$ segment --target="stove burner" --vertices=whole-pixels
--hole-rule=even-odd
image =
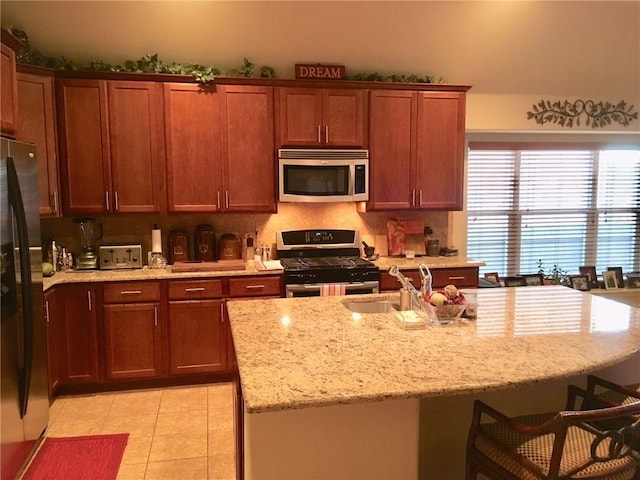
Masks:
[[[363,268],[377,268],[372,263],[359,257],[353,257],[340,256],[336,257],[306,257],[286,258],[280,259],[286,271],[287,270],[338,269]]]

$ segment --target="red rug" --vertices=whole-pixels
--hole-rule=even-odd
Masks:
[[[115,480],[128,439],[128,434],[115,434],[111,435],[86,436],[61,438],[46,438],[23,477],[24,480]]]

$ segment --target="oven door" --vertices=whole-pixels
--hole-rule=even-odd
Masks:
[[[321,296],[321,286],[324,284],[292,284],[290,285],[286,285],[285,291],[288,298],[293,297],[302,297]],[[345,294],[347,295],[366,294],[379,293],[379,282],[375,281],[366,281],[368,282],[337,283],[345,286]]]

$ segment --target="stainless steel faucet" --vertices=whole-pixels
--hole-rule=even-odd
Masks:
[[[399,270],[396,265],[392,265],[389,269],[388,273],[396,278],[401,283],[402,287],[400,291],[400,310],[404,311],[407,310],[412,310],[416,307],[425,312],[424,306],[421,300],[421,294]]]

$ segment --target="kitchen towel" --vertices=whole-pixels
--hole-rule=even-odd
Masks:
[[[320,284],[320,296],[328,296],[341,295],[345,295],[346,289],[344,284]]]

